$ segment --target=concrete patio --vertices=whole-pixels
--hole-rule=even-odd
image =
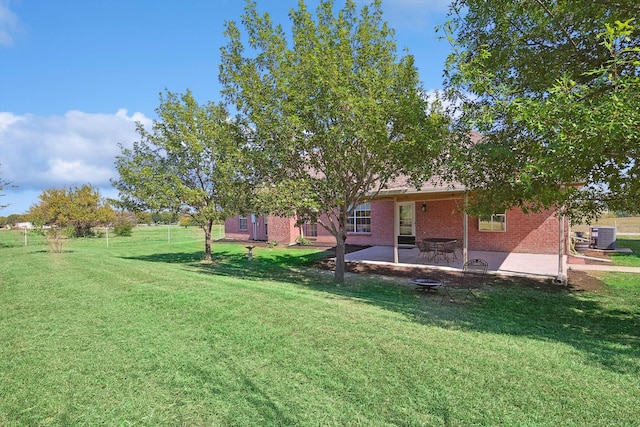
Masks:
[[[480,251],[469,251],[468,259],[482,258],[488,262],[490,273],[508,275],[544,278],[556,278],[558,274],[558,255]],[[458,270],[462,268],[462,257],[459,251],[456,255],[458,259],[447,263],[441,259],[439,263],[425,260],[421,255],[418,248],[398,248],[398,257],[399,265],[415,267],[421,265],[431,269]],[[393,264],[393,246],[374,246],[365,249],[347,254],[346,261],[376,264]],[[563,270],[566,276],[566,257],[564,257]]]

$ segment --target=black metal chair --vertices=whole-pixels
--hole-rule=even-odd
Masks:
[[[451,261],[455,260],[457,263],[458,259],[456,253],[456,247],[457,241],[453,240],[448,242],[444,242],[443,247],[443,251],[444,257],[448,265]]]
[[[465,289],[466,291],[464,298],[465,301],[470,295],[477,299],[477,295],[473,293],[473,288],[482,286],[484,284],[485,278],[488,268],[488,264],[486,260],[480,259],[473,259],[468,261],[463,265],[462,274],[460,281],[451,283],[446,283],[442,285],[443,293],[442,304],[447,297],[453,302],[457,301],[451,293],[451,289]]]
[[[421,252],[423,252],[423,255],[427,261],[429,261],[433,260],[436,254],[436,247],[434,243],[426,240],[416,240],[416,243],[420,249]]]
[[[426,259],[427,255],[427,250],[426,246],[424,242],[420,240],[416,240],[416,246],[418,247],[419,251],[419,257],[425,259]]]

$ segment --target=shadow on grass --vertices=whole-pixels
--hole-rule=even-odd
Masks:
[[[584,354],[586,363],[593,363],[615,372],[630,375],[640,375],[640,293],[618,294],[612,291],[604,295],[580,293],[558,286],[536,286],[535,282],[516,279],[494,279],[492,286],[485,286],[477,292],[479,298],[456,304],[440,304],[441,296],[416,291],[405,278],[362,274],[349,275],[344,284],[336,284],[330,271],[309,267],[325,256],[327,252],[306,254],[276,253],[248,260],[246,254],[225,250],[215,252],[212,263],[201,263],[202,252],[188,253],[156,254],[134,258],[151,262],[180,263],[203,274],[218,276],[227,276],[257,282],[269,280],[291,283],[397,312],[416,322],[441,327],[525,337],[567,344]]]
[[[459,318],[452,320],[450,314],[429,306],[421,308],[419,316],[424,321],[446,327],[452,323],[458,328],[493,333],[527,337],[533,339],[563,343],[571,346],[585,355],[585,363],[591,363],[618,373],[640,376],[640,301],[625,301],[628,295],[617,295],[613,293],[603,296],[590,295],[566,290],[554,291],[525,288],[515,285],[506,286],[502,284],[490,289],[483,290],[477,303],[473,301],[469,310],[458,310]]]
[[[415,316],[415,306],[412,302],[412,293],[400,286],[390,286],[386,280],[367,280],[366,276],[358,275],[350,276],[344,284],[335,284],[333,271],[326,268],[317,268],[321,260],[333,255],[333,250],[304,254],[295,253],[295,249],[285,253],[274,252],[248,260],[246,252],[240,253],[235,251],[218,249],[214,252],[210,263],[203,262],[203,252],[190,252],[136,256],[126,258],[150,262],[174,263],[183,264],[188,268],[207,275],[232,277],[254,282],[275,281],[289,283],[351,299],[355,299],[387,309],[402,313],[409,317]]]

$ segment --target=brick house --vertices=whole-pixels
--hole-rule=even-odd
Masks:
[[[566,219],[561,225],[560,219],[551,210],[539,213],[525,213],[518,209],[500,212],[485,218],[471,217],[462,212],[466,195],[464,188],[452,186],[442,187],[426,185],[419,189],[411,188],[404,179],[399,179],[380,192],[370,201],[357,206],[349,215],[347,244],[374,246],[413,246],[416,239],[442,237],[453,238],[466,243],[467,250],[545,254],[558,254],[560,235],[566,243],[568,228]],[[335,245],[335,239],[320,224],[305,224],[296,227],[296,218],[251,215],[247,217],[234,217],[225,221],[225,234],[228,239],[277,241],[281,244],[295,244],[301,236],[319,244]]]

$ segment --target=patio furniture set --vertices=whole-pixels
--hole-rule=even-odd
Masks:
[[[458,261],[456,251],[461,249],[458,244],[457,239],[447,238],[426,238],[421,240],[415,240],[420,253],[420,257],[428,262],[434,262],[438,264],[442,261],[444,261],[448,264],[453,261]]]

